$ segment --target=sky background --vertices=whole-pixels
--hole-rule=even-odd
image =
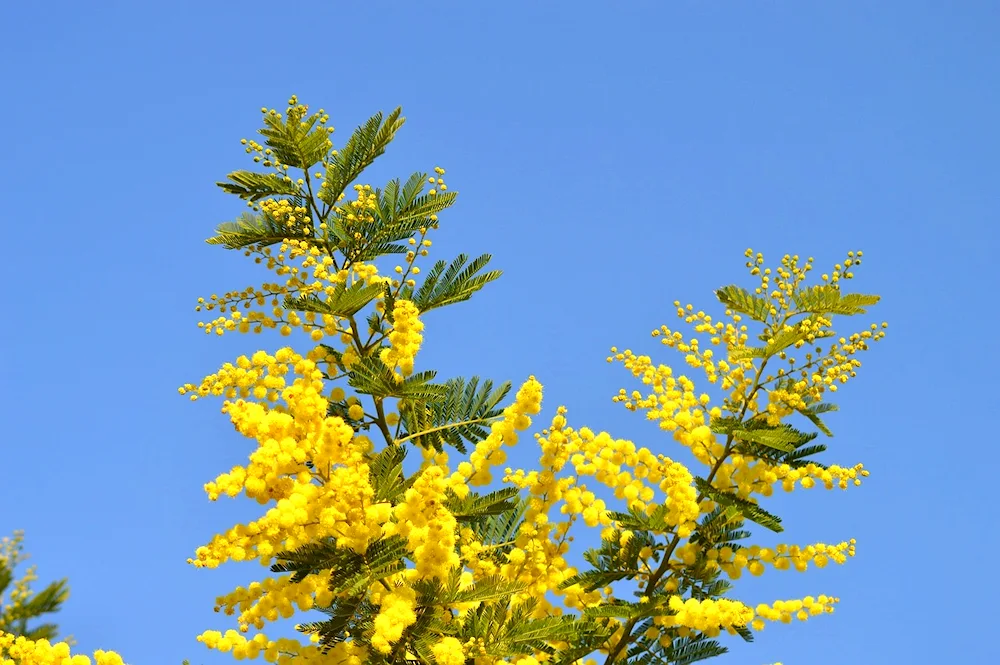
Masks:
[[[858,556],[845,566],[803,573],[773,571],[736,588],[751,603],[826,593],[843,598],[835,614],[792,626],[770,625],[753,646],[735,642],[724,663],[1000,663],[994,629],[997,595],[994,436],[982,428],[995,417],[996,268],[1000,130],[1000,3],[970,2],[634,2],[372,3],[328,2],[9,2],[0,11],[5,142],[0,178],[7,241],[3,376],[0,534],[23,528],[43,581],[68,576],[73,594],[57,621],[86,650],[115,648],[133,665],[228,662],[193,639],[203,630],[236,627],[212,609],[215,597],[260,575],[255,563],[198,571],[184,562],[210,536],[255,513],[245,502],[208,503],[201,486],[251,452],[212,400],[192,404],[175,391],[244,352],[281,346],[278,336],[208,338],[196,328],[195,298],[261,282],[267,276],[239,254],[203,243],[217,224],[237,217],[244,205],[215,186],[229,171],[253,167],[238,142],[258,129],[260,106],[283,109],[290,94],[331,114],[337,146],[373,112],[402,105],[409,122],[369,178],[376,184],[441,164],[459,198],[434,239],[433,258],[490,252],[506,276],[468,303],[430,314],[418,366],[521,383],[531,373],[547,386],[543,423],[564,403],[570,420],[682,458],[678,444],[610,400],[620,387],[634,387],[622,367],[604,362],[611,344],[647,351],[679,368],[682,358],[652,344],[648,332],[673,318],[675,298],[710,309],[713,288],[736,282],[748,285],[742,252],[750,246],[776,261],[786,252],[813,256],[823,269],[859,248],[866,253],[852,288],[885,296],[882,305],[844,330],[887,319],[890,336],[865,357],[860,377],[839,393],[828,463],[865,463],[873,476],[849,492],[812,490],[771,504],[784,517],[789,543],[858,539]]]

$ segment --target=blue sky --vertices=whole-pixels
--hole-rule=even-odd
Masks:
[[[209,503],[200,487],[250,452],[212,402],[190,404],[175,391],[241,353],[280,346],[278,338],[208,338],[195,327],[194,299],[264,279],[242,256],[203,244],[215,226],[243,210],[213,184],[249,163],[238,142],[257,130],[260,106],[282,108],[290,93],[329,112],[339,141],[373,112],[401,105],[410,122],[371,176],[376,183],[441,164],[460,199],[434,241],[436,257],[491,251],[506,276],[469,303],[429,315],[421,363],[447,376],[475,374],[518,382],[535,373],[546,386],[546,416],[565,403],[571,424],[601,428],[671,455],[677,445],[609,400],[629,377],[603,361],[611,344],[655,351],[664,363],[681,360],[650,345],[649,330],[672,321],[673,299],[711,306],[713,288],[746,279],[741,252],[750,245],[776,261],[784,252],[815,256],[821,267],[860,247],[867,256],[853,287],[885,296],[871,318],[890,321],[889,338],[867,356],[859,379],[840,393],[829,462],[865,462],[873,474],[864,487],[847,493],[811,491],[778,504],[792,542],[859,540],[858,556],[847,565],[804,574],[774,572],[736,589],[753,602],[830,592],[843,598],[834,616],[767,629],[753,646],[739,643],[720,663],[1000,662],[995,639],[978,639],[996,612],[995,527],[989,423],[996,410],[989,386],[999,367],[989,339],[994,338],[1000,131],[1000,4],[909,2],[526,2],[480,3],[45,2],[4,4],[5,155],[0,170],[8,254],[2,265],[6,301],[1,534],[23,527],[43,580],[68,576],[73,595],[57,621],[85,649],[114,648],[134,665],[226,662],[193,640],[203,629],[233,626],[211,610],[215,597],[259,574],[255,563],[201,572],[184,563],[196,547],[250,513],[244,503]]]

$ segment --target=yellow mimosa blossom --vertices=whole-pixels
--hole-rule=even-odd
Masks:
[[[457,472],[468,480],[469,484],[481,486],[490,483],[492,479],[490,467],[498,466],[506,461],[506,454],[500,446],[515,446],[518,441],[517,431],[527,429],[531,424],[530,415],[538,414],[541,408],[542,386],[533,376],[518,390],[515,403],[505,408],[502,419],[493,423],[488,437],[477,444],[468,461],[460,464]]]
[[[422,342],[423,323],[419,320],[419,311],[414,303],[408,300],[400,299],[395,301],[393,308],[393,328],[389,335],[390,347],[381,351],[380,358],[386,365],[396,373],[398,379],[408,376],[414,371],[414,360]]]
[[[445,467],[434,465],[423,470],[411,488],[407,490],[402,501],[394,509],[397,525],[397,532],[408,539],[409,547],[413,553],[418,575],[424,578],[435,577],[445,579],[460,562],[456,546],[456,520],[443,504],[447,487]]]
[[[122,657],[115,652],[99,650],[95,651],[93,661],[88,656],[80,654],[72,655],[70,651],[70,645],[65,642],[52,643],[44,639],[35,641],[19,636],[0,632],[0,665],[92,665],[125,665]]]
[[[800,600],[796,599],[785,601],[777,601],[770,605],[760,604],[755,608],[756,618],[752,620],[752,625],[755,630],[764,630],[765,620],[775,622],[790,623],[794,618],[805,622],[809,617],[833,612],[835,604],[839,602],[839,598],[821,595],[815,598],[808,596]]]
[[[416,621],[415,605],[415,592],[409,588],[403,587],[395,590],[382,598],[380,610],[374,621],[374,634],[371,639],[372,646],[381,653],[390,653],[393,644],[399,640],[404,630]]]
[[[466,658],[462,643],[457,639],[453,637],[445,637],[432,647],[432,653],[438,665],[464,665]]]
[[[725,599],[714,600],[710,599],[698,600],[691,598],[685,599],[679,596],[671,596],[667,605],[675,614],[656,617],[653,622],[663,627],[682,626],[701,632],[710,637],[718,636],[722,629],[745,626],[753,619],[754,613],[752,609],[742,603]]]

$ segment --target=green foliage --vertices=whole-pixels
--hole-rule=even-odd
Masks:
[[[344,317],[353,316],[378,297],[384,293],[385,287],[380,284],[365,285],[362,281],[352,285],[338,284],[334,289],[333,293],[324,298],[314,295],[294,297],[286,297],[284,307],[289,310]]]
[[[602,539],[600,547],[588,549],[582,556],[591,567],[590,571],[586,570],[568,578],[560,584],[560,588],[567,588],[578,583],[584,590],[589,591],[604,587],[623,580],[634,580],[643,572],[635,564],[637,553],[630,557],[628,553],[624,553],[619,538]],[[655,542],[651,533],[637,532],[632,538],[644,539],[643,544]]]
[[[397,108],[384,118],[381,112],[374,115],[365,123],[357,128],[344,147],[326,162],[326,180],[318,195],[321,200],[332,206],[347,187],[359,177],[363,171],[385,152],[388,145],[405,122],[405,118],[401,117],[402,108]]]
[[[428,272],[421,287],[414,293],[409,289],[404,289],[402,297],[411,298],[421,312],[444,306],[469,299],[471,295],[482,288],[486,284],[499,278],[503,274],[499,270],[478,274],[490,261],[492,255],[484,254],[474,260],[466,267],[467,255],[461,254],[449,264],[444,261],[438,261]]]
[[[372,486],[375,492],[374,502],[392,502],[405,493],[412,485],[417,476],[411,475],[408,479],[403,472],[403,465],[407,452],[407,448],[400,446],[387,446],[373,458],[369,464]]]
[[[805,446],[816,439],[819,434],[802,432],[785,423],[778,425],[770,425],[764,420],[758,418],[746,420],[730,417],[712,418],[711,425],[713,432],[729,436],[735,452],[775,464],[787,464],[795,469],[811,463],[823,469],[824,465],[810,458],[826,450],[826,445]],[[807,409],[817,408],[822,412],[832,409],[832,405],[815,405],[799,411],[805,415],[813,415],[812,421],[821,429],[825,428],[816,415]]]
[[[720,490],[712,486],[710,482],[697,476],[694,483],[701,494],[718,504],[737,513],[747,519],[775,532],[783,531],[780,518],[769,513],[753,502],[731,493]]]
[[[414,400],[423,400],[436,399],[446,394],[447,390],[445,385],[429,383],[437,374],[433,371],[420,372],[398,381],[392,371],[378,357],[366,356],[353,363],[348,373],[348,383],[356,392],[386,398],[400,398]]]
[[[337,547],[333,540],[310,543],[290,552],[280,553],[276,558],[277,562],[271,568],[272,572],[291,572],[293,581],[300,581],[309,575],[330,571],[331,590],[337,593],[354,594],[368,588],[373,584],[404,569],[407,550],[405,538],[392,536],[375,542],[362,554],[349,549]]]
[[[447,504],[450,513],[461,522],[476,522],[488,518],[518,513],[520,507],[517,498],[519,494],[517,488],[506,487],[484,495],[472,492],[462,498],[453,495]]]
[[[244,170],[240,170],[230,173],[227,177],[231,182],[217,184],[227,193],[234,194],[245,200],[254,201],[273,196],[301,196],[301,188],[285,176],[272,173],[261,173]]]
[[[52,582],[40,591],[32,593],[30,583],[34,578],[33,569],[29,569],[25,575],[19,579],[15,577],[15,570],[18,564],[26,558],[22,548],[22,535],[19,531],[11,538],[5,538],[0,556],[0,632],[25,637],[30,640],[46,639],[52,641],[57,637],[58,626],[53,623],[30,624],[45,615],[58,612],[69,595],[68,580],[64,579]]]
[[[344,220],[339,216],[334,219],[333,232],[339,243],[338,247],[351,262],[372,260],[381,256],[405,253],[408,247],[398,242],[412,238],[420,229],[432,225],[432,216],[452,206],[457,196],[454,192],[441,192],[434,195],[422,194],[427,178],[426,173],[415,173],[403,189],[399,191],[398,180],[390,181],[385,190],[375,189],[376,207],[371,218],[356,220],[348,230]],[[411,189],[411,182],[417,183]]]
[[[431,399],[409,399],[399,403],[402,431],[401,441],[411,440],[421,447],[432,447],[439,450],[445,445],[454,447],[461,452],[466,452],[465,442],[474,444],[488,437],[488,424],[502,415],[503,408],[501,404],[511,390],[511,382],[505,382],[495,388],[492,381],[487,379],[481,383],[479,377],[475,376],[467,381],[460,377],[451,379],[443,383],[445,391]]]
[[[265,143],[273,152],[278,161],[285,166],[306,170],[321,161],[332,147],[329,137],[330,131],[319,123],[319,115],[314,115],[307,118],[305,107],[297,105],[292,107],[284,117],[277,113],[264,113],[265,127],[258,131],[265,139]]]
[[[568,664],[593,651],[609,637],[612,631],[598,620],[568,616],[531,618],[537,604],[533,600],[513,605],[509,598],[485,603],[470,611],[464,622],[447,624],[441,627],[442,634],[450,634],[462,641],[479,638],[482,642],[486,656],[493,658],[509,658],[541,652],[551,655],[553,663]],[[555,649],[553,642],[568,642],[568,649]]]
[[[748,315],[755,321],[766,322],[772,306],[767,299],[753,294],[740,286],[730,285],[717,290],[716,295],[722,304],[735,311]]]
[[[217,230],[217,235],[207,240],[208,244],[218,244],[230,249],[240,249],[252,246],[265,246],[279,243],[290,236],[289,228],[265,214],[254,214],[243,212],[236,222],[222,223]]]
[[[717,640],[710,639],[701,634],[694,637],[680,638],[673,640],[670,646],[662,651],[660,662],[670,663],[672,665],[685,665],[728,653],[728,649],[720,644]],[[651,663],[658,661],[644,661]]]
[[[823,284],[800,290],[794,294],[793,299],[798,309],[803,312],[832,315],[854,315],[867,313],[865,307],[877,304],[881,298],[876,295],[854,294],[841,294],[840,288],[836,285],[830,284]]]

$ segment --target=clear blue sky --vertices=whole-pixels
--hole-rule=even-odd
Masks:
[[[678,446],[609,401],[629,377],[603,360],[611,344],[652,350],[648,331],[671,320],[674,298],[711,306],[713,288],[745,278],[742,250],[813,255],[822,266],[859,247],[867,254],[854,287],[885,296],[873,317],[890,321],[890,337],[868,357],[859,380],[840,393],[829,462],[865,462],[874,475],[856,492],[807,492],[780,506],[793,543],[858,538],[858,556],[847,565],[804,574],[775,572],[739,588],[753,602],[828,592],[843,598],[836,614],[803,624],[769,627],[753,646],[740,643],[718,663],[1000,663],[997,641],[981,632],[996,615],[998,541],[988,423],[994,420],[996,270],[1000,129],[1000,4],[987,2],[909,2],[594,2],[412,3],[310,2],[8,2],[2,9],[5,136],[0,178],[8,251],[2,267],[5,295],[1,533],[23,527],[43,579],[70,577],[73,596],[57,621],[86,648],[116,648],[134,665],[228,662],[193,640],[203,629],[233,627],[211,609],[215,597],[259,573],[255,563],[202,572],[184,564],[193,549],[250,512],[242,503],[209,504],[200,486],[246,456],[248,449],[212,402],[190,404],[175,391],[242,352],[279,346],[278,338],[206,338],[195,326],[194,299],[263,279],[242,256],[203,244],[217,223],[234,218],[243,207],[213,184],[248,162],[238,142],[258,128],[260,106],[282,108],[290,93],[330,113],[340,141],[372,112],[401,105],[410,122],[374,174],[376,182],[441,164],[461,198],[436,238],[436,256],[491,251],[507,275],[470,303],[428,317],[424,367],[518,381],[534,372],[547,387],[546,414],[566,403],[571,420],[671,453]]]

